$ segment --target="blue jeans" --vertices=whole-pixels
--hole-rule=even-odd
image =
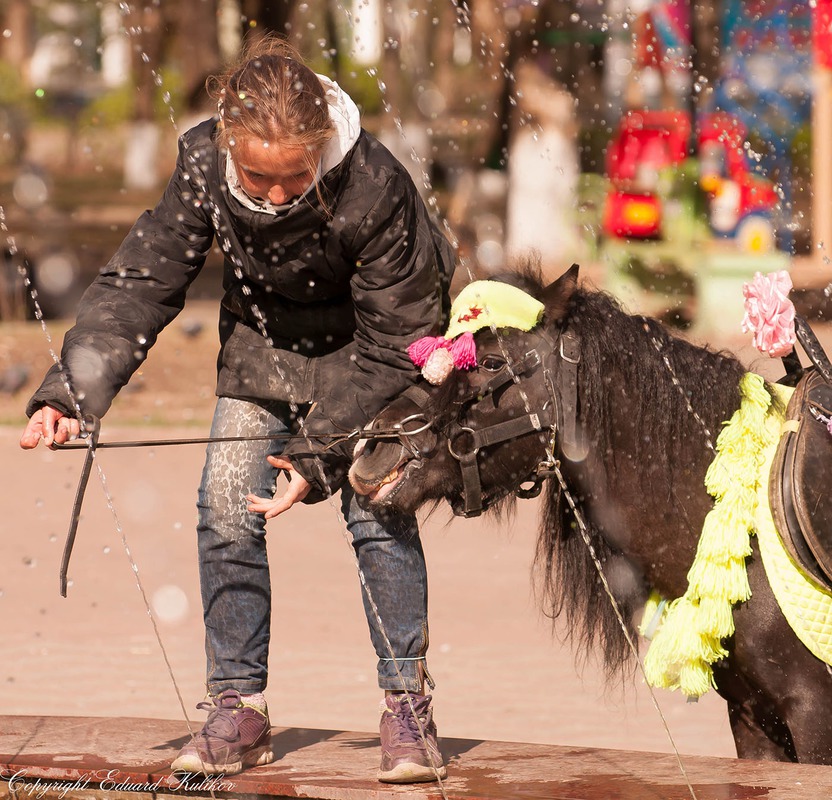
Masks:
[[[247,512],[245,495],[272,496],[278,471],[267,462],[266,457],[283,451],[283,440],[209,443],[198,498],[198,545],[201,587],[206,634],[207,686],[213,696],[229,688],[245,693],[257,693],[266,688],[270,631],[271,591],[263,515]],[[380,688],[418,691],[426,674],[425,657],[428,645],[427,614],[427,574],[416,518],[402,515],[378,516],[358,507],[351,487],[341,489],[341,507],[361,569],[391,645],[395,662],[384,640],[366,592],[362,592],[372,643],[378,656],[378,679]],[[292,425],[291,409],[285,403],[260,404],[229,398],[218,398],[211,433],[213,437],[254,436],[286,432]]]

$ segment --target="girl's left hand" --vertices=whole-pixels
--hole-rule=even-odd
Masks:
[[[281,457],[268,456],[267,460],[273,466],[288,473],[289,482],[284,494],[279,497],[277,489],[273,498],[264,498],[251,494],[245,496],[248,503],[247,510],[256,513],[263,513],[267,521],[288,510],[297,502],[302,501],[310,491],[311,486],[307,480],[296,471],[289,460]]]

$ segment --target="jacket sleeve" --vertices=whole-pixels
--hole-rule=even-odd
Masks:
[[[213,238],[213,231],[201,198],[197,197],[189,183],[184,142],[180,141],[180,151],[175,171],[159,203],[153,211],[146,211],[137,221],[113,257],[88,288],[80,301],[76,323],[65,335],[59,364],[53,366],[29,402],[26,411],[29,417],[38,407],[49,404],[69,415],[92,413],[100,417],[108,410],[116,394],[140,365],[160,332],[182,309],[187,288],[201,269]]]
[[[356,320],[356,354],[344,378],[343,390],[318,399],[305,421],[308,436],[292,442],[285,452],[298,470],[321,492],[323,488],[322,472],[332,492],[341,485],[348,470],[355,441],[350,440],[323,451],[331,440],[315,438],[315,433],[359,430],[390,401],[417,379],[418,372],[406,353],[407,346],[421,336],[438,333],[442,324],[453,265],[452,249],[430,220],[427,210],[404,168],[392,173],[369,212],[364,217],[352,242],[351,258],[355,259],[356,269],[350,284]]]

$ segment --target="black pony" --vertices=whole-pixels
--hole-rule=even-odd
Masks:
[[[578,288],[575,267],[545,288],[531,269],[508,280],[544,303],[543,319],[531,331],[483,329],[476,334],[477,369],[455,371],[437,388],[422,382],[393,401],[371,424],[377,429],[402,431],[398,438],[370,438],[358,445],[349,480],[368,505],[414,511],[427,503],[448,500],[457,514],[472,515],[497,506],[515,493],[545,491],[536,562],[542,573],[546,613],[565,616],[568,629],[582,648],[600,647],[609,677],[625,669],[632,653],[569,503],[574,502],[633,639],[633,617],[653,588],[669,599],[683,595],[704,519],[714,502],[703,484],[720,428],[740,406],[743,367],[733,356],[697,346],[673,336],[653,319],[629,315],[606,293]],[[832,675],[796,637],[778,608],[755,545],[746,563],[752,598],[734,609],[735,633],[725,644],[729,655],[713,665],[717,691],[725,698],[739,757],[832,764]]]

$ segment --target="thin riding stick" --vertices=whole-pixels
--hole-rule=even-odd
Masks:
[[[67,596],[67,571],[77,531],[83,499],[94,459],[94,453],[97,446],[99,430],[99,419],[91,416],[84,419],[84,426],[87,433],[87,442],[81,445],[87,449],[73,505],[70,523],[62,558],[59,575],[60,593],[63,598]]]
[[[202,437],[169,439],[99,442],[100,420],[93,415],[85,415],[83,422],[83,440],[71,443],[53,444],[52,448],[58,450],[77,450],[84,449],[86,453],[74,501],[59,574],[61,596],[66,598],[67,588],[67,572],[79,522],[81,509],[96,449],[149,447],[248,441],[290,440],[304,435],[300,433],[290,433],[286,432],[267,435],[227,437]],[[315,434],[316,438],[328,438],[333,440],[324,450],[329,449],[338,443],[357,438],[399,438],[421,432],[424,426],[413,431],[405,431],[400,423],[392,429],[354,430],[348,433],[331,433]]]

